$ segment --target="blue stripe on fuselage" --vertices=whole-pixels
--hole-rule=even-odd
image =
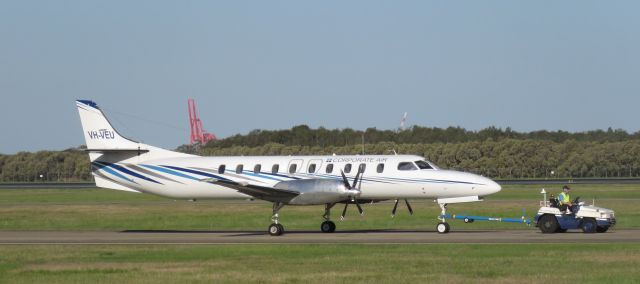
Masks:
[[[117,170],[126,174],[145,180],[159,184],[163,184],[159,182],[147,177],[127,169],[119,165],[111,163],[106,162],[96,161],[96,163],[98,163],[112,167]]]
[[[231,180],[220,176],[200,171],[189,169],[172,166],[165,165],[161,165],[164,167],[176,170],[190,173],[214,178],[220,180],[231,181]]]
[[[166,173],[180,177],[194,180],[198,180],[200,179],[187,175],[183,174],[179,172],[173,170],[167,169],[163,167],[151,165],[140,164],[140,166],[141,166],[158,171]]]
[[[135,183],[133,180],[126,177],[116,171],[112,169],[108,166],[97,162],[92,162],[93,165],[97,167],[98,167],[99,170],[103,170],[126,181]]]

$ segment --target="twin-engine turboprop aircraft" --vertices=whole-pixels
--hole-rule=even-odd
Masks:
[[[362,215],[361,203],[395,200],[393,215],[397,209],[398,201],[404,199],[411,212],[407,199],[433,199],[439,204],[442,212],[436,229],[440,233],[447,233],[450,227],[444,218],[447,204],[480,201],[481,197],[501,191],[501,187],[490,179],[469,173],[439,169],[436,165],[419,156],[403,155],[305,156],[275,156],[203,157],[170,151],[133,141],[123,137],[111,125],[95,102],[78,99],[77,105],[95,180],[97,187],[135,192],[148,193],[174,199],[260,199],[273,203],[272,223],[268,230],[271,235],[280,235],[285,231],[278,218],[278,212],[284,205],[325,205],[321,232],[335,232],[336,226],[331,220],[330,211],[338,203],[345,204],[342,214],[343,218],[349,204],[354,204]]]

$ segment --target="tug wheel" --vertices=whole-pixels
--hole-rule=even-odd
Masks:
[[[547,234],[551,233],[555,233],[560,229],[559,225],[555,216],[551,215],[544,215],[539,219],[538,224],[539,229],[540,228],[541,232]]]
[[[597,229],[597,222],[594,220],[596,219],[588,218],[583,218],[581,226],[583,233],[595,233]]]

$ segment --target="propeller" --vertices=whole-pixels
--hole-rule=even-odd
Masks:
[[[364,170],[363,167],[359,167],[355,177],[352,185],[348,180],[343,171],[341,171],[343,182],[345,186],[352,194],[350,197],[350,201],[345,202],[345,206],[344,207],[341,216],[341,220],[344,220],[348,206],[350,202],[355,204],[358,210],[360,215],[364,215],[364,212],[358,201],[356,197],[360,195],[361,191],[360,189],[362,181],[361,178]]]
[[[395,199],[395,203],[392,212],[392,218],[395,217],[395,216],[399,201],[399,199]],[[407,206],[408,210],[411,215],[413,215],[413,210],[409,203],[407,199],[404,199],[405,203]]]

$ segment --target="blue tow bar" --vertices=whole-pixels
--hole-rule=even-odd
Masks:
[[[455,219],[464,220],[465,223],[471,223],[475,221],[491,221],[502,222],[519,223],[523,223],[529,225],[531,224],[531,221],[523,216],[520,218],[507,218],[495,217],[479,216],[448,214],[439,216],[442,218],[449,219]]]

